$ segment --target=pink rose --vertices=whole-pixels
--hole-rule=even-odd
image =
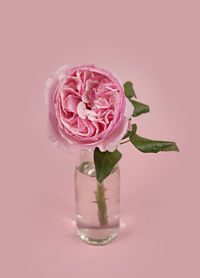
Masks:
[[[93,65],[85,65],[74,67],[64,66],[60,67],[46,83],[45,96],[48,115],[48,128],[50,137],[58,146],[63,148],[68,151],[78,151],[82,149],[93,149],[98,146],[101,151],[113,151],[119,146],[120,141],[127,132],[130,127],[129,119],[131,118],[133,111],[133,107],[130,102],[126,99],[123,86],[112,73],[106,70],[97,68]]]

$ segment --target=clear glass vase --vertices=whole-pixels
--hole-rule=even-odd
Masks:
[[[97,245],[104,245],[112,241],[119,233],[120,190],[120,173],[118,165],[116,165],[110,175],[101,183],[97,182],[94,161],[94,151],[82,150],[75,170],[75,187],[76,209],[76,217],[77,233],[81,239],[87,243]]]

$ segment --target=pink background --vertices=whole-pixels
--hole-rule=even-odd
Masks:
[[[1,80],[0,84],[1,100],[1,141],[0,248],[0,278],[36,278],[97,277],[176,278],[200,277],[199,263],[200,251],[199,200],[200,196],[199,183],[199,109],[200,95],[199,74],[200,68],[199,1],[192,0],[112,1],[66,1],[30,1],[26,0],[10,1],[2,0],[0,6],[0,27],[1,41],[0,46]],[[61,152],[48,140],[44,121],[44,84],[48,76],[59,66],[63,64],[79,65],[84,63],[93,63],[114,72],[122,81],[132,80],[139,100],[150,105],[152,112],[137,119],[139,134],[153,139],[175,140],[180,148],[181,153],[142,154],[128,144],[121,146],[123,157],[121,164],[121,215],[122,225],[120,237],[107,247],[95,247],[83,244],[75,234],[74,218],[74,187],[73,178],[75,163],[77,156]]]

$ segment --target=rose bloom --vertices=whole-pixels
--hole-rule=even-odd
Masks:
[[[131,126],[129,119],[131,118],[133,111],[133,107],[130,102],[126,99],[123,86],[113,74],[106,70],[98,68],[93,65],[85,65],[76,67],[62,66],[46,81],[45,96],[48,120],[48,129],[50,138],[54,141],[57,146],[61,147],[70,152],[77,151],[84,149],[93,149],[98,146],[101,151],[114,151],[119,145],[121,140]]]

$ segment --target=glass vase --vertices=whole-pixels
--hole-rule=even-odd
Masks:
[[[117,237],[120,228],[119,223],[120,201],[120,172],[119,167],[117,164],[108,177],[101,183],[97,182],[94,161],[94,151],[82,150],[80,153],[79,159],[75,171],[75,189],[76,211],[76,221],[77,233],[84,242],[95,245],[103,245],[107,244]]]

